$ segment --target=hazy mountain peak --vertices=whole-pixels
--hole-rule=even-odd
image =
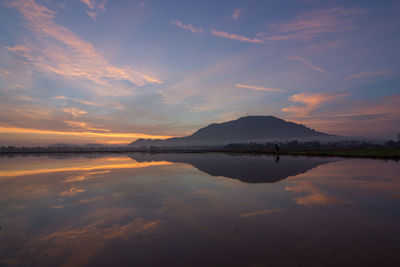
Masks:
[[[159,146],[186,145],[220,145],[235,142],[251,142],[275,139],[295,139],[310,138],[324,136],[328,136],[328,134],[316,131],[301,124],[286,121],[282,119],[272,116],[244,116],[235,120],[219,123],[212,123],[205,127],[198,130],[190,136],[173,138],[162,140],[146,140],[142,139],[134,142],[130,145]]]

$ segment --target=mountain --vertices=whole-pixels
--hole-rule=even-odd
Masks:
[[[289,122],[279,118],[271,116],[247,116],[234,120],[221,123],[214,123],[200,129],[191,135],[184,137],[175,137],[164,140],[154,139],[139,139],[131,143],[130,146],[140,147],[159,146],[180,146],[203,145],[222,145],[230,143],[262,142],[278,140],[309,139],[314,139],[320,137],[326,137],[331,135],[325,133],[319,132],[300,124]]]

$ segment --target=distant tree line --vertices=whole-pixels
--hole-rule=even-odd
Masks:
[[[222,150],[231,151],[274,151],[276,143],[282,152],[286,151],[307,150],[327,150],[350,149],[372,149],[395,148],[400,148],[400,142],[389,141],[384,143],[385,144],[380,144],[362,141],[358,141],[350,140],[352,141],[330,142],[325,143],[318,141],[308,141],[302,142],[295,140],[289,142],[271,143],[267,143],[261,144],[257,143],[237,144],[229,144],[222,147],[221,146]]]
[[[136,151],[151,152],[174,151],[211,151],[234,152],[272,152],[276,150],[276,146],[278,146],[281,152],[289,151],[312,150],[327,150],[360,149],[396,149],[400,148],[400,142],[388,141],[383,144],[379,144],[370,142],[350,140],[352,141],[328,142],[326,143],[318,141],[296,141],[284,142],[250,143],[234,143],[221,146],[179,146],[159,147],[155,146],[145,147],[115,146],[97,145],[93,146],[89,145],[60,145],[28,147],[26,146],[19,147],[15,146],[0,146],[0,153],[75,153],[98,152],[132,152]]]

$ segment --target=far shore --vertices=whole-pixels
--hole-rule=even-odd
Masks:
[[[20,154],[24,155],[31,154],[73,154],[96,153],[128,153],[132,152],[151,153],[218,153],[241,154],[249,154],[262,155],[260,154],[279,156],[283,155],[302,156],[336,157],[355,158],[368,158],[400,161],[400,148],[356,149],[320,149],[298,150],[282,150],[278,153],[267,150],[240,150],[218,149],[143,149],[121,148],[117,149],[98,149],[76,150],[63,149],[63,150],[24,151],[0,151],[0,155],[4,156],[9,155],[16,155]]]

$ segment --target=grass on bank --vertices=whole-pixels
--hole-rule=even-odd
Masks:
[[[328,156],[351,157],[358,157],[379,158],[383,158],[400,159],[400,148],[391,149],[383,148],[381,149],[347,149],[323,150],[325,149],[319,150],[306,150],[286,151],[282,151],[281,155],[282,154],[304,155],[311,156]]]

